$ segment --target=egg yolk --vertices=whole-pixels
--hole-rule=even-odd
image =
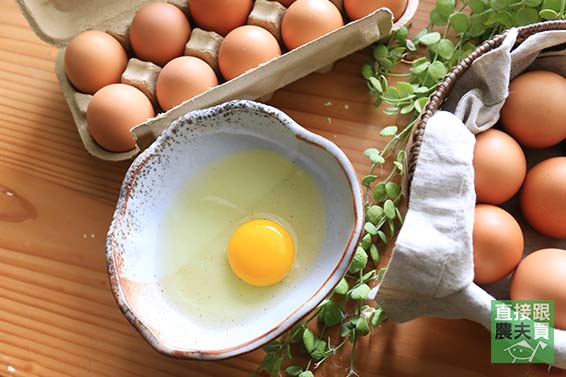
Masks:
[[[274,221],[263,219],[255,219],[247,222],[239,226],[232,235],[229,241],[227,251],[229,263],[234,273],[241,279],[247,283],[258,287],[274,285],[284,279],[290,270],[295,256],[293,240],[287,230],[282,226]]]

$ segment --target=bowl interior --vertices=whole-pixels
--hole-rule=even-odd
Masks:
[[[166,353],[183,357],[214,358],[227,357],[250,350],[277,336],[320,302],[345,272],[351,259],[361,228],[361,196],[353,169],[341,151],[331,143],[303,129],[282,113],[266,106],[247,102],[238,102],[192,113],[173,124],[155,144],[138,157],[127,174],[108,239],[108,260],[114,293],[124,313],[156,349]],[[191,177],[206,168],[210,163],[236,152],[252,148],[268,149],[277,152],[301,167],[313,178],[321,193],[325,212],[325,236],[320,250],[308,274],[301,276],[296,287],[291,287],[278,291],[277,301],[237,327],[209,327],[200,325],[182,313],[164,297],[160,288],[164,272],[158,266],[163,247],[159,229],[165,214],[175,197]]]

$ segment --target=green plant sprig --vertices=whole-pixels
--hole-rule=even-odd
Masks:
[[[396,181],[404,175],[405,150],[412,131],[429,98],[447,73],[478,46],[483,41],[513,26],[520,26],[544,20],[566,19],[566,0],[436,0],[436,6],[431,10],[429,26],[411,38],[406,27],[399,28],[386,43],[379,43],[373,47],[373,60],[363,65],[360,73],[367,81],[370,95],[375,98],[375,107],[383,105],[382,111],[388,115],[403,115],[410,119],[404,127],[386,126],[380,132],[380,136],[390,139],[383,149],[369,148],[363,153],[370,161],[369,173],[362,179],[364,191],[365,222],[361,239],[348,272],[331,293],[308,318],[302,321],[278,339],[264,346],[265,358],[254,374],[264,370],[271,376],[313,377],[316,370],[348,343],[352,345],[346,376],[356,376],[355,356],[359,338],[372,333],[387,319],[384,311],[375,303],[367,300],[372,286],[382,279],[386,269],[379,269],[380,254],[379,249],[395,238],[398,226],[403,220],[400,205],[404,194]],[[325,335],[327,330],[337,327],[341,330],[339,340]],[[306,355],[308,361],[304,366],[299,363]],[[401,67],[405,72],[392,71]],[[302,358],[295,358],[298,353]],[[319,323],[318,329],[313,325]]]

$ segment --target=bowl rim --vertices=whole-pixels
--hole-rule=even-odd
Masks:
[[[206,360],[221,360],[253,351],[275,338],[294,325],[320,304],[338,283],[348,269],[360,239],[363,222],[363,210],[362,193],[355,170],[343,151],[329,140],[305,129],[283,112],[270,106],[247,100],[237,100],[224,103],[213,107],[190,112],[174,121],[155,142],[135,159],[129,168],[124,178],[106,241],[106,259],[111,290],[121,312],[149,344],[158,352],[174,358]],[[312,296],[276,325],[263,334],[238,345],[218,350],[174,349],[164,344],[133,312],[127,303],[118,275],[118,266],[123,262],[115,252],[115,235],[123,220],[136,178],[150,160],[162,153],[160,147],[176,134],[179,128],[204,115],[214,116],[238,110],[249,110],[269,116],[280,126],[286,127],[297,139],[323,149],[334,158],[344,173],[350,189],[354,218],[352,230],[339,260],[325,280]]]

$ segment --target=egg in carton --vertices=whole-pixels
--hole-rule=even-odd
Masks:
[[[191,36],[180,55],[197,57],[207,63],[217,75],[220,84],[165,111],[160,108],[156,93],[156,82],[163,67],[134,54],[129,33],[133,18],[140,9],[154,1],[144,0],[129,0],[121,2],[109,2],[105,5],[83,2],[79,5],[70,0],[62,0],[55,2],[36,2],[29,0],[17,0],[31,27],[42,39],[61,48],[56,63],[56,74],[85,148],[91,155],[104,160],[117,161],[130,159],[151,144],[172,121],[190,111],[211,106],[234,99],[253,99],[268,100],[274,91],[313,72],[325,72],[331,69],[333,62],[388,36],[392,30],[408,23],[416,11],[418,0],[409,0],[403,15],[393,24],[391,12],[385,9],[378,10],[358,20],[349,23],[296,49],[286,51],[282,40],[281,25],[287,8],[283,5],[286,1],[255,0],[247,18],[246,24],[260,26],[273,35],[283,49],[283,54],[231,80],[222,80],[218,63],[218,52],[223,39],[222,35],[198,27],[189,13],[186,0],[172,0],[167,2],[179,7],[191,22]],[[112,152],[98,145],[88,131],[86,115],[92,96],[77,90],[70,82],[65,71],[64,58],[66,46],[73,37],[83,31],[92,29],[104,31],[120,42],[128,56],[127,66],[118,81],[136,87],[148,98],[157,114],[131,129],[136,141],[134,148],[125,152]],[[331,0],[332,1],[344,16],[343,0]],[[70,22],[61,22],[62,18]]]

